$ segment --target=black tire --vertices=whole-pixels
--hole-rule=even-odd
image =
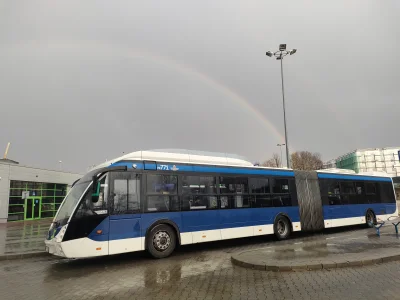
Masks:
[[[289,219],[286,217],[281,215],[277,217],[274,224],[274,233],[276,237],[278,240],[282,240],[286,239],[290,236],[291,230],[291,225]]]
[[[172,254],[176,246],[176,234],[174,230],[169,226],[164,224],[160,224],[151,229],[146,239],[147,247],[148,252],[155,258],[159,258],[158,259],[167,257]]]
[[[371,210],[367,210],[366,215],[366,226],[370,228],[373,228],[376,223],[376,217],[373,211]]]

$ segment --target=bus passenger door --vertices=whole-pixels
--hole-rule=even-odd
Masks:
[[[114,254],[144,250],[144,248],[141,236],[141,207],[140,203],[141,187],[141,175],[133,172],[123,171],[125,172],[110,172],[110,185],[109,194],[110,212],[109,247],[109,255]]]

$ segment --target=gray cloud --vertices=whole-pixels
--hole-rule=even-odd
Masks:
[[[396,146],[398,115],[400,104],[397,100],[399,60],[396,55],[399,44],[399,5],[397,1],[342,1],[334,2],[308,1],[255,1],[248,3],[241,1],[203,1],[196,3],[181,1],[156,2],[118,1],[53,2],[11,1],[0,2],[0,97],[2,105],[0,123],[0,147],[11,141],[10,157],[26,164],[52,168],[58,168],[58,161],[62,159],[65,170],[85,171],[88,166],[130,151],[153,148],[184,148],[235,153],[249,157],[253,161],[265,159],[278,149],[275,144],[282,142],[283,128],[279,63],[265,56],[265,50],[273,50],[282,42],[299,49],[297,54],[284,60],[290,149],[320,151],[326,160],[355,148]]]

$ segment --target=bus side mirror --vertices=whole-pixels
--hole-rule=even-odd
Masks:
[[[100,182],[98,182],[97,177],[98,176],[93,176],[92,181],[92,195],[91,199],[93,203],[94,203],[98,202],[99,198],[100,186]]]

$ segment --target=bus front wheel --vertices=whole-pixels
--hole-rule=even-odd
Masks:
[[[176,235],[173,229],[169,226],[164,224],[160,224],[151,229],[147,239],[147,248],[149,253],[155,258],[164,258],[169,256],[174,251],[176,244]]]
[[[279,240],[283,240],[288,238],[291,232],[291,229],[290,222],[287,217],[281,215],[277,217],[274,224],[274,233],[277,239]]]

